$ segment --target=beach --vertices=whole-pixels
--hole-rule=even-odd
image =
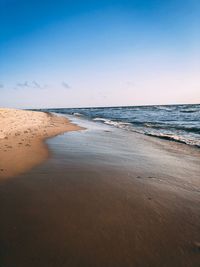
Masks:
[[[43,141],[48,138],[68,131],[72,131],[80,129],[78,126],[71,124],[67,119],[60,116],[56,116],[49,113],[28,111],[11,109],[1,108],[0,111],[0,178],[7,178],[24,172],[48,158],[49,153],[47,148]]]
[[[41,133],[36,139],[29,136],[31,146],[23,154],[19,148],[11,159],[14,163],[16,156],[19,161],[22,154],[22,161],[35,156],[35,162],[18,171],[14,170],[10,171],[12,164],[7,167],[7,178],[3,175],[0,184],[0,266],[5,267],[63,267],[69,266],[92,267],[178,267],[199,267],[200,255],[200,149],[183,144],[151,137],[80,118],[72,116],[62,117],[55,117],[47,113],[29,113],[31,118],[35,116],[38,131],[38,121],[40,121]],[[22,136],[14,133],[26,131],[24,127],[20,126],[8,135],[9,130],[3,130],[3,142],[10,146],[13,139],[17,145]],[[1,144],[1,161],[6,156]],[[55,137],[49,139],[44,143],[44,139],[51,136]],[[6,132],[9,137],[4,142]],[[30,111],[18,111],[26,114]],[[45,125],[46,118],[50,121]],[[38,151],[38,141],[41,147]]]

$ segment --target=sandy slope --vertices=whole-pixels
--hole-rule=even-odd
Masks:
[[[36,165],[40,163],[48,157],[48,151],[43,141],[45,139],[67,131],[72,131],[82,129],[75,125],[70,123],[66,118],[62,117],[58,117],[51,114],[40,112],[29,111],[10,109],[1,108],[0,111],[0,178],[5,177],[9,177],[26,171]]]

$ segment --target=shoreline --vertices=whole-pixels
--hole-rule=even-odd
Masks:
[[[73,108],[59,109],[61,108],[43,109],[46,111],[54,112],[68,115],[74,115],[78,117],[83,117],[87,119],[113,126],[122,129],[138,133],[149,136],[181,143],[200,148],[200,141],[199,122],[198,115],[200,111],[200,105],[192,105],[192,108],[187,105],[168,106],[170,107],[163,106],[159,106],[153,105],[152,107],[148,106],[148,107],[143,106],[139,107],[126,107],[92,108]]]
[[[27,171],[46,160],[49,156],[49,151],[45,141],[50,138],[68,131],[75,131],[83,129],[83,128],[71,123],[68,119],[63,117],[54,115],[50,113],[44,112],[22,110],[12,109],[0,108],[0,179],[12,177],[18,175]]]
[[[200,182],[199,178],[200,168],[200,151],[183,144],[175,143],[165,140],[155,139],[135,133],[121,130],[110,126],[69,116],[69,120],[87,130],[83,132],[74,131],[48,139],[46,143],[52,156],[42,164],[12,179],[0,179],[0,266],[33,267],[50,267],[65,266],[100,267],[104,266],[115,267],[146,266],[150,267],[171,266],[199,267],[200,222],[200,203],[199,194]]]
[[[83,132],[74,131],[48,139],[47,144],[53,156],[35,168],[13,179],[0,180],[0,265],[6,267],[10,266],[23,267],[50,267],[65,266],[100,267],[104,266],[115,267],[146,266],[150,267],[171,266],[199,267],[200,217],[199,181],[200,163],[200,152],[185,145],[172,143],[125,131],[101,124],[76,118],[68,117],[72,122],[88,129]]]

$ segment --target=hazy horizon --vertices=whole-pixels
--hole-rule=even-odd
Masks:
[[[134,105],[122,105],[106,106],[88,106],[72,107],[56,107],[56,106],[40,108],[29,108],[27,107],[23,109],[27,109],[44,110],[58,109],[83,109],[102,108],[118,108],[135,107],[140,107],[157,106],[185,106],[185,105],[189,106],[200,105],[200,103],[189,103],[191,104],[185,103],[182,103],[178,104],[154,104]]]
[[[0,5],[0,106],[20,108],[60,108],[126,106],[185,104],[200,104],[200,35],[199,31],[200,19],[200,2],[195,0],[131,0],[84,0],[35,1],[15,0],[1,0]]]

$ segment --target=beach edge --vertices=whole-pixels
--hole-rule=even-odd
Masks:
[[[50,151],[46,142],[47,139],[52,138],[65,132],[82,130],[85,129],[71,122],[68,118],[47,112],[24,110],[0,108],[0,179],[13,177],[28,171],[46,160],[50,157]]]

